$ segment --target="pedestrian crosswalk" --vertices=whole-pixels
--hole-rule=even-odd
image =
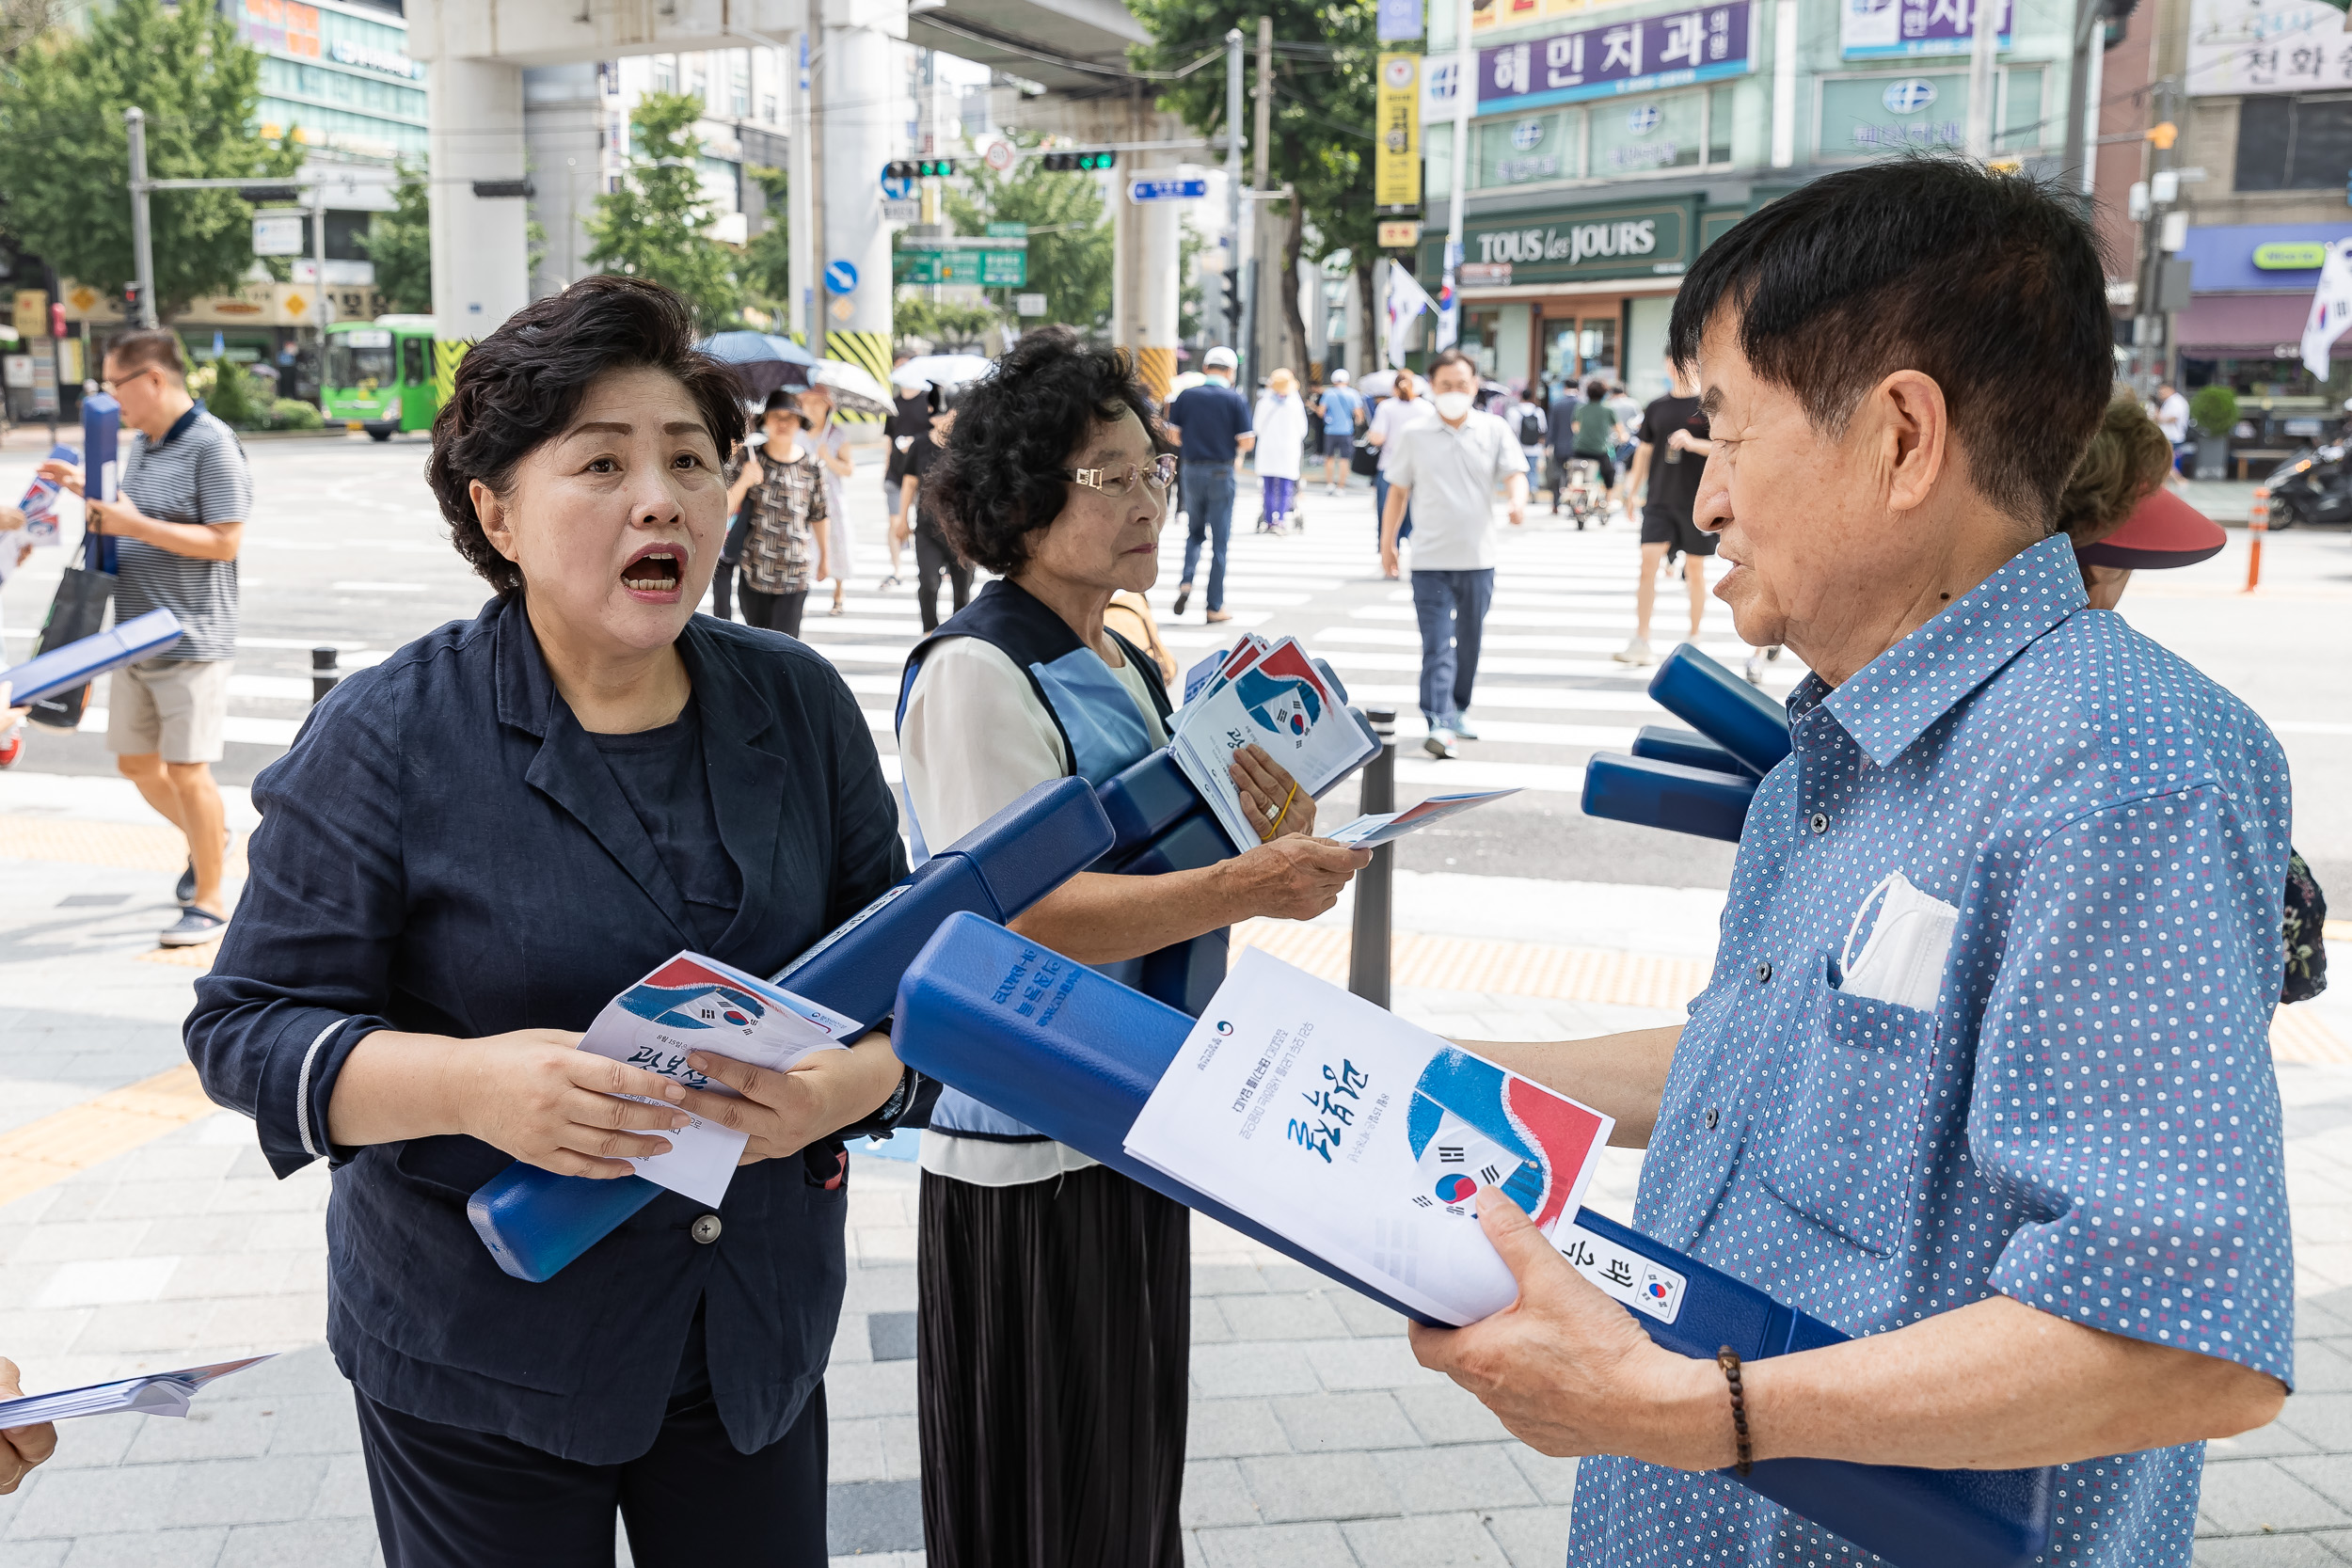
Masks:
[[[1633,633],[1638,546],[1629,529],[1576,531],[1540,516],[1500,536],[1497,582],[1471,712],[1480,739],[1463,742],[1455,761],[1422,756],[1417,687],[1422,644],[1409,584],[1380,576],[1368,492],[1306,497],[1307,531],[1279,536],[1249,532],[1247,477],[1225,576],[1227,622],[1205,624],[1208,562],[1203,561],[1184,619],[1172,617],[1184,545],[1181,520],[1163,536],[1159,578],[1151,594],[1165,641],[1182,668],[1247,632],[1296,636],[1338,671],[1356,705],[1391,708],[1399,716],[1398,789],[1407,798],[1453,787],[1515,787],[1552,799],[1553,809],[1572,809],[1586,759],[1596,751],[1625,751],[1641,724],[1673,721],[1645,693],[1650,671],[1613,659]],[[287,629],[260,615],[270,595],[251,594],[226,732],[231,744],[280,752],[294,742],[312,692],[294,655],[332,642],[344,674],[387,657],[401,637],[421,634],[446,611],[405,574],[424,566],[370,557],[373,548],[408,556],[447,547],[418,536],[345,541],[319,575],[326,591],[401,607],[386,646],[365,645],[351,636],[260,635]],[[821,587],[812,596],[802,637],[834,664],[856,699],[890,777],[898,777],[893,717],[904,659],[922,634],[912,574],[887,592],[877,586],[882,556],[881,510],[851,486],[861,571],[837,616]],[[1662,653],[1687,624],[1682,582],[1661,581],[1652,641]],[[1747,657],[1722,606],[1710,603],[1698,645],[1735,667]],[[1791,657],[1767,667],[1767,691],[1782,694],[1803,672]],[[271,534],[255,542],[295,552],[329,549],[316,539]],[[24,657],[27,632],[10,631],[0,663]],[[101,731],[107,720],[103,688],[82,727]],[[1346,784],[1336,805],[1352,806],[1354,787]]]

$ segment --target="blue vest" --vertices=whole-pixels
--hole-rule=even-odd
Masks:
[[[1025,674],[1062,739],[1071,772],[1098,786],[1155,750],[1155,743],[1127,687],[1056,612],[1011,581],[1000,579],[988,583],[970,604],[913,648],[904,670],[894,727],[902,730],[908,700],[925,655],[938,641],[957,637],[973,637],[1003,651]],[[1045,1135],[951,1088],[943,1088],[929,1125],[946,1133],[1000,1141],[1042,1142]],[[1191,945],[1188,942],[1144,957],[1092,967],[1123,984],[1150,991],[1146,966],[1158,970]],[[1115,631],[1108,632],[1127,660],[1141,673],[1164,728],[1172,710],[1155,660]],[[909,791],[902,786],[903,806],[911,832],[913,863],[919,866],[930,854]],[[1224,931],[1193,940],[1224,945]]]

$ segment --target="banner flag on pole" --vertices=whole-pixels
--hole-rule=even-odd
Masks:
[[[2301,339],[2301,356],[2305,366],[2316,379],[2324,382],[2328,374],[2331,345],[2352,325],[2352,256],[2347,255],[2351,241],[2327,243],[2320,277]]]
[[[1385,342],[1388,365],[1393,369],[1404,368],[1410,328],[1418,315],[1424,310],[1436,311],[1437,306],[1415,277],[1401,266],[1391,261],[1386,304]]]

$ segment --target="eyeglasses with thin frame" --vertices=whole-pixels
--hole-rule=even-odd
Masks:
[[[99,384],[101,390],[110,396],[115,395],[120,387],[156,372],[160,367],[150,365],[120,378],[102,378]]]
[[[1122,469],[1089,468],[1057,470],[1061,478],[1090,488],[1115,499],[1123,499],[1134,493],[1138,483],[1147,482],[1156,490],[1165,491],[1173,481],[1177,467],[1177,458],[1170,454],[1162,454],[1144,464],[1131,464]]]

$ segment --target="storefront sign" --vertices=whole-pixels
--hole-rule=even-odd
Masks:
[[[1850,59],[1967,54],[1973,46],[1973,13],[1984,0],[1846,0],[1840,8],[1840,54]],[[1999,0],[1998,48],[2010,48],[2014,0]]]
[[[2315,270],[2323,265],[2326,255],[2326,245],[2322,243],[2301,242],[2281,242],[2260,245],[2253,252],[2253,266],[2262,271]]]
[[[1375,15],[1376,38],[1382,43],[1414,40],[1422,38],[1423,33],[1423,0],[1377,0]]]
[[[1619,23],[1479,51],[1478,108],[1481,115],[1516,111],[1629,93],[1643,93],[1747,73],[1752,68],[1749,46],[1756,30],[1751,4],[1742,2]]]
[[[2352,38],[2344,32],[2345,12],[2318,0],[2192,0],[2185,86],[2193,97],[2327,90],[2352,87]]]
[[[1422,154],[1420,131],[1421,55],[1407,53],[1389,53],[1379,55],[1375,110],[1376,127],[1375,201],[1379,208],[1417,207],[1422,199]]]
[[[1472,0],[1471,26],[1474,34],[1540,23],[1581,21],[1628,3],[1628,0]]]
[[[16,290],[12,302],[12,325],[19,338],[24,340],[46,337],[49,332],[48,309],[49,300],[45,290]]]
[[[1420,243],[1422,233],[1422,224],[1417,220],[1384,220],[1377,224],[1376,242],[1381,249],[1410,249]]]
[[[421,75],[421,68],[407,56],[395,51],[376,49],[339,40],[329,50],[332,58],[341,63],[414,80]]]
[[[1514,284],[1546,284],[1595,278],[1674,276],[1685,271],[1695,252],[1697,196],[1653,201],[1616,203],[1543,214],[1490,217],[1465,224],[1462,277],[1465,286],[1490,285],[1499,276]],[[1441,261],[1442,238],[1433,238],[1424,244],[1424,272],[1434,276]]]
[[[318,7],[291,0],[242,0],[242,12],[237,30],[246,40],[265,53],[317,58],[320,54],[320,15]]]

